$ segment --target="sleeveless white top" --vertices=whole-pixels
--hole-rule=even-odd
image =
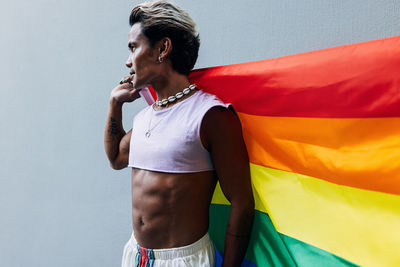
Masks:
[[[203,117],[209,109],[215,106],[221,106],[228,108],[231,104],[226,104],[213,95],[199,90],[192,95],[170,107],[158,111],[154,110],[152,105],[145,108],[136,115],[134,119],[130,143],[129,162],[129,167],[171,173],[187,173],[214,170],[214,167],[208,151],[204,148],[200,139],[200,129]],[[146,131],[151,134],[146,136]]]

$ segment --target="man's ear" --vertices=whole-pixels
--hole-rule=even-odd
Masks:
[[[161,57],[162,61],[166,60],[170,53],[171,53],[172,49],[172,42],[170,38],[169,37],[165,37],[159,41],[159,56]]]

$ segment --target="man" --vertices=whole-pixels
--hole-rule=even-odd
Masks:
[[[126,77],[112,90],[106,123],[104,140],[106,153],[113,169],[132,167],[132,208],[133,230],[132,237],[125,246],[122,266],[154,266],[214,266],[215,262],[214,250],[208,235],[209,207],[215,186],[218,179],[225,195],[232,205],[226,233],[223,266],[239,266],[244,257],[250,236],[253,218],[254,204],[250,180],[248,156],[242,135],[240,121],[230,105],[222,102],[214,96],[195,89],[195,85],[190,84],[188,76],[196,61],[200,42],[194,23],[187,13],[177,6],[165,1],[138,4],[131,12],[128,46],[131,51],[126,63],[131,75]],[[126,133],[122,126],[122,105],[138,98],[140,89],[149,85],[157,92],[157,102],[146,108],[136,115],[132,129]]]

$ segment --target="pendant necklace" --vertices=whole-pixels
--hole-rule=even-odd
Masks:
[[[160,107],[165,106],[170,103],[172,103],[184,97],[196,89],[197,89],[195,84],[190,84],[189,86],[176,94],[160,101],[158,100],[152,105],[150,118],[148,128],[146,132],[145,133],[145,137],[148,138],[151,136],[151,132],[155,127],[159,125],[163,118],[161,118],[151,129],[151,124],[153,115],[154,107],[155,104]]]
[[[145,133],[145,137],[148,138],[150,137],[151,133],[151,132],[155,127],[156,125],[157,127],[158,123],[152,128],[151,127],[150,129],[153,115],[153,112],[154,108],[152,104],[151,109],[150,118],[148,128],[147,126],[147,131]],[[159,123],[161,121],[160,119]]]
[[[162,117],[152,128],[151,125],[154,109],[154,107],[152,104],[151,108],[151,112],[150,117],[149,124],[147,128],[147,131],[145,133],[145,137],[148,138],[151,136],[151,131],[155,129],[160,123],[163,119],[165,117]]]

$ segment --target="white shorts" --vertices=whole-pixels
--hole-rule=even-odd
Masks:
[[[190,266],[203,267],[215,267],[215,250],[208,233],[194,243],[186,246],[174,248],[162,249],[148,249],[140,247],[137,243],[132,232],[130,240],[126,244],[124,248],[122,260],[122,267],[162,267],[166,266],[173,267],[186,267]]]

